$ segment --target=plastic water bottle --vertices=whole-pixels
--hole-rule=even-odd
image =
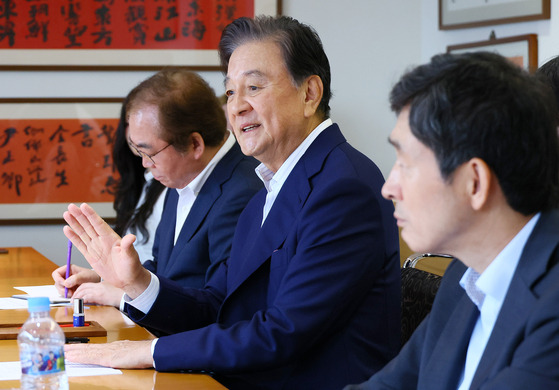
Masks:
[[[23,325],[18,335],[18,342],[22,372],[21,383],[21,389],[68,389],[68,380],[65,369],[64,354],[65,335],[58,324],[50,316],[49,298],[43,297],[28,299],[28,308],[30,315],[28,319]]]

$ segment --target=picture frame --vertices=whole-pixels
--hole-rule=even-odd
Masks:
[[[510,37],[497,39],[498,38],[490,38],[489,40],[462,44],[447,46],[447,52],[457,54],[470,51],[489,51],[497,53],[506,57],[521,67],[532,73],[536,71],[538,66],[538,45],[537,34],[528,34],[524,35]]]
[[[115,213],[113,208],[114,188],[118,177],[112,162],[112,146],[122,104],[123,98],[1,98],[0,103],[0,224],[63,223],[62,215],[69,203],[88,202],[103,218],[114,219]]]
[[[194,71],[220,71],[217,47],[222,29],[233,20],[241,16],[268,15],[281,15],[282,7],[281,0],[206,0],[188,1],[170,0],[163,2],[115,2],[101,1],[81,2],[79,7],[70,1],[58,6],[57,0],[36,0],[32,2],[16,2],[10,20],[3,20],[4,14],[0,16],[0,24],[5,25],[0,32],[0,70],[22,70],[107,71],[131,70],[136,71],[159,70],[166,66],[184,67]],[[12,26],[9,33],[7,25]]]
[[[439,0],[439,30],[446,30],[477,27],[484,26],[537,20],[550,19],[551,0]]]

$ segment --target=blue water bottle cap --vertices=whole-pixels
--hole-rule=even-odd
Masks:
[[[28,311],[31,313],[49,311],[50,309],[50,301],[48,297],[32,297],[28,298]]]

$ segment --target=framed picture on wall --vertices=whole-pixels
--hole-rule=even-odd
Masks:
[[[488,51],[495,52],[506,57],[521,67],[535,73],[538,66],[538,47],[537,34],[528,34],[524,35],[497,39],[495,38],[484,41],[448,46],[446,52],[453,53],[460,53],[472,51]]]
[[[119,119],[122,98],[74,98],[38,99],[0,99],[0,223],[62,221],[62,215],[69,203],[89,202],[103,218],[112,218],[116,215],[112,207],[117,174],[112,162],[112,151],[115,133]]]
[[[157,1],[84,1],[35,0],[11,2],[10,9],[0,14],[0,70],[158,70],[165,66],[189,67],[193,70],[219,70],[218,44],[223,28],[233,20],[241,16],[270,15],[279,15],[281,11],[281,0],[208,0],[186,1],[175,0]]]
[[[476,27],[483,26],[546,19],[550,19],[550,6],[551,0],[439,0],[439,29],[443,30]]]

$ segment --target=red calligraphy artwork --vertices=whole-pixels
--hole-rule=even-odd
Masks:
[[[0,0],[0,49],[217,49],[222,29],[233,20],[242,16],[254,17],[254,1],[228,0]]]
[[[113,168],[111,153],[118,119],[0,119],[0,203],[12,204],[19,203],[48,203],[92,202],[112,202],[114,197],[114,187],[118,178]]]

